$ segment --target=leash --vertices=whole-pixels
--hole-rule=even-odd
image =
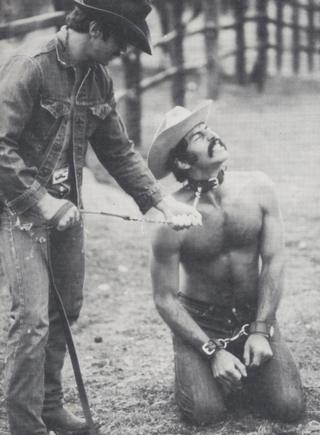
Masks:
[[[151,219],[147,219],[140,217],[131,217],[133,216],[118,213],[114,213],[103,211],[93,211],[84,209],[80,209],[80,213],[83,215],[97,215],[108,217],[121,219],[127,221],[144,223],[155,224],[170,225],[169,221],[163,220]],[[33,229],[40,228],[51,229],[55,228],[55,225],[51,223],[51,224],[36,225],[31,222],[21,223],[19,216],[17,216],[17,220],[15,226],[19,228],[20,230],[29,232]]]
[[[87,432],[88,435],[100,435],[94,424],[86,391],[84,384],[79,361],[76,350],[70,326],[60,292],[55,282],[51,258],[51,254],[49,238],[48,239],[47,245],[48,261],[48,267],[51,278],[54,294],[61,320],[71,361],[76,382],[82,409],[89,430]]]
[[[138,217],[134,217],[127,215],[118,213],[114,213],[103,211],[92,211],[84,209],[80,209],[80,213],[82,214],[93,215],[98,215],[108,217],[118,218],[124,220],[128,221],[145,223],[158,224],[169,224],[168,222],[164,220],[148,219]]]

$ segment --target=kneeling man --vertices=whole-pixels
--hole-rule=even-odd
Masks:
[[[303,392],[299,373],[291,355],[280,333],[276,318],[276,314],[283,287],[284,263],[284,248],[282,222],[274,186],[268,177],[262,173],[224,171],[229,152],[219,136],[206,125],[211,102],[207,101],[193,112],[181,107],[176,107],[167,113],[153,140],[148,159],[149,166],[158,180],[172,172],[178,181],[185,183],[175,194],[176,199],[187,204],[194,204],[202,215],[204,225],[178,234],[165,226],[158,228],[153,239],[152,262],[152,276],[155,304],[161,316],[172,330],[174,346],[176,399],[184,417],[195,424],[207,424],[222,418],[229,394],[240,388],[244,389],[267,416],[289,422],[296,420],[302,415],[304,408]]]

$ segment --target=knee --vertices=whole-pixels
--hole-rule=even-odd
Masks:
[[[290,423],[299,420],[302,416],[305,410],[305,403],[304,398],[302,392],[295,392],[290,394],[275,401],[271,409],[272,417],[283,422]]]
[[[80,314],[83,302],[83,298],[82,297],[80,298],[79,296],[72,306],[67,308],[67,315],[69,322],[71,325],[75,323],[78,319]]]
[[[177,402],[183,419],[194,425],[199,426],[204,426],[220,421],[224,417],[225,411],[224,405],[219,403],[213,403],[202,401],[195,402],[191,401],[188,403],[184,403],[183,404],[181,400]]]

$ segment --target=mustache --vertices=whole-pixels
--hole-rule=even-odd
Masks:
[[[211,159],[213,157],[214,149],[214,147],[218,144],[219,144],[226,149],[227,149],[226,145],[224,144],[220,138],[212,138],[208,146],[208,155]]]

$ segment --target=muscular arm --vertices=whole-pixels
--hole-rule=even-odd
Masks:
[[[105,119],[101,120],[97,128],[91,137],[90,142],[98,158],[103,165],[115,179],[125,192],[132,196],[142,212],[145,213],[152,207],[158,204],[163,198],[158,185],[156,181],[139,152],[136,151],[133,143],[129,138],[126,129],[118,112],[116,106],[113,89],[113,84],[111,78],[107,76],[109,91],[109,112]]]
[[[172,230],[165,228],[159,230],[153,241],[153,246],[151,266],[151,270],[155,304],[161,316],[175,334],[194,346],[196,349],[200,350],[203,344],[210,339],[207,335],[192,318],[179,301],[177,297],[177,292],[179,288],[179,261],[180,257],[179,238]],[[216,353],[211,361],[211,367],[213,375],[221,384],[226,392],[239,387],[241,379],[247,375],[245,367],[237,357],[225,350],[221,350]]]
[[[274,188],[270,181],[266,180],[262,189],[263,207],[263,225],[260,244],[260,253],[262,261],[262,267],[259,281],[258,294],[258,298],[257,321],[272,322],[275,317],[283,289],[284,259],[283,225],[280,211]]]
[[[179,301],[177,297],[177,293],[179,289],[179,261],[180,257],[179,248],[179,236],[168,228],[160,228],[157,232],[153,240],[152,246],[151,267],[151,272],[153,287],[155,305],[160,315],[173,332],[195,347],[199,350],[204,343],[208,341],[209,337],[206,334],[191,317]]]
[[[34,106],[39,96],[41,80],[41,76],[39,68],[34,60],[25,56],[15,56],[5,65],[0,69],[0,105],[1,109],[0,114],[0,197],[13,212],[22,213],[27,209],[35,205],[46,194],[46,190],[36,181],[35,177],[37,173],[36,167],[28,167],[20,156],[19,150],[20,146],[19,142],[21,134],[31,118]]]

